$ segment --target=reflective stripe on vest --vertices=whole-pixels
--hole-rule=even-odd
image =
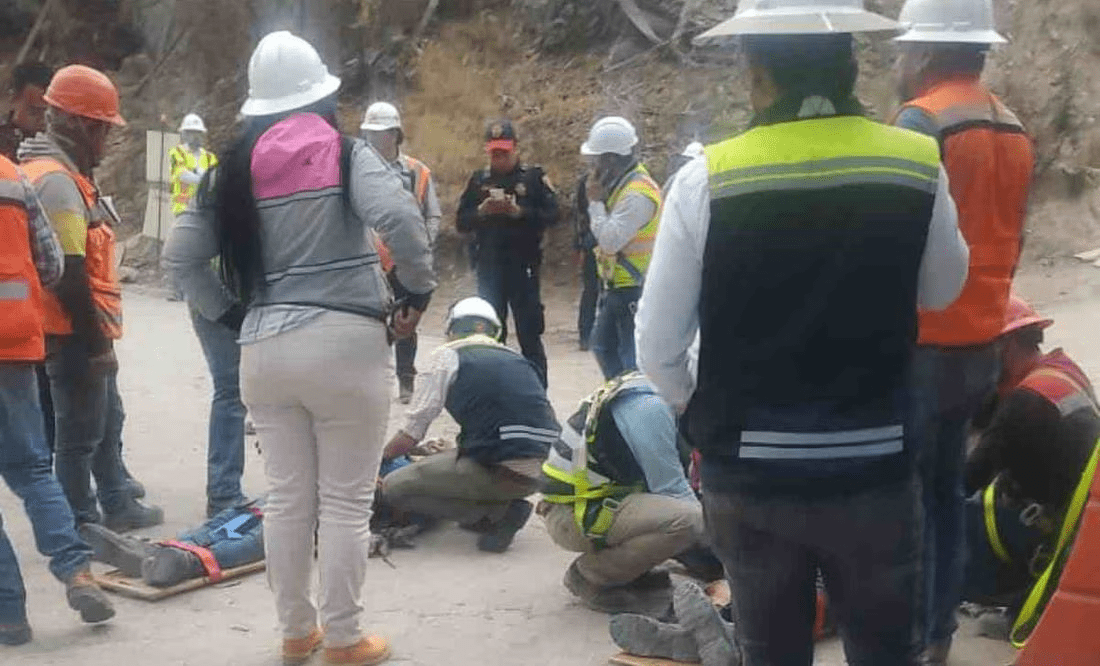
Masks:
[[[958,209],[959,226],[970,250],[969,274],[960,297],[945,311],[921,313],[919,343],[928,345],[963,346],[989,343],[998,336],[1003,325],[1013,272],[1018,261],[1034,158],[1031,142],[1018,118],[977,81],[960,80],[946,82],[933,88],[928,94],[904,106],[922,110],[935,121],[943,151],[943,163],[949,178],[951,192]]]
[[[624,177],[623,183],[607,200],[607,208],[610,215],[618,203],[629,194],[634,193],[640,194],[651,200],[656,207],[652,217],[618,253],[605,252],[597,246],[594,250],[601,279],[613,287],[626,287],[641,286],[651,260],[661,212],[661,196],[659,187],[649,174],[644,165],[639,164],[635,169]]]
[[[1077,366],[1058,349],[1045,356],[1038,367],[1031,372],[1020,382],[1019,387],[1027,389],[1040,395],[1058,408],[1060,414],[1064,417],[1080,409],[1087,409],[1100,413],[1097,403],[1087,379]]]
[[[412,175],[412,184],[413,188],[412,192],[416,198],[421,208],[422,213],[424,213],[427,200],[428,187],[431,175],[431,171],[425,164],[414,158],[402,155],[401,158],[406,167]]]
[[[121,290],[115,259],[115,235],[111,225],[117,222],[108,206],[101,200],[97,189],[91,181],[53,158],[37,158],[23,164],[22,168],[34,186],[38,187],[44,177],[53,173],[62,173],[72,179],[81,193],[85,206],[84,215],[88,225],[86,246],[85,267],[101,330],[108,339],[119,339],[122,335],[122,317]],[[53,293],[44,293],[45,333],[55,335],[67,335],[72,333],[71,320],[58,299]]]
[[[1079,522],[1084,510],[1100,456],[1100,441],[1098,441],[1075,489],[1060,530],[1058,540],[1048,565],[1029,592],[1013,625],[1010,635],[1011,643],[1018,648],[1022,648],[1029,635],[1039,621],[1042,610],[1054,592],[1052,586],[1056,587],[1063,564],[1063,555],[1077,530]]]
[[[904,448],[904,431],[901,425],[851,430],[816,433],[758,431],[742,431],[741,437],[740,457],[744,459],[779,460],[803,460],[841,458],[853,458],[890,455],[902,452]]]
[[[591,452],[597,441],[597,427],[602,410],[623,391],[644,385],[645,379],[640,372],[632,372],[620,376],[606,383],[583,401],[589,403],[582,434],[568,426],[562,431],[559,442],[555,443],[542,467],[543,473],[552,480],[572,488],[569,494],[544,493],[544,498],[547,502],[573,505],[575,522],[579,530],[598,547],[605,545],[605,540],[620,499],[642,489],[635,486],[623,486],[591,469],[590,465],[594,458]],[[592,511],[589,502],[599,500],[598,508]],[[568,451],[559,451],[558,446],[567,447]]]
[[[21,176],[15,164],[0,156],[0,362],[39,362],[45,355],[43,328],[42,291],[33,258],[30,237],[31,233],[25,205],[25,191]]]
[[[183,171],[194,171],[198,170],[207,171],[217,165],[216,155],[200,147],[200,155],[197,157],[181,144],[173,148],[170,152],[171,202],[173,214],[178,216],[184,211],[196,192],[197,185],[184,183],[181,179]]]

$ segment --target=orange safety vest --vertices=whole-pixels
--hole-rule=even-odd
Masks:
[[[1020,382],[1019,387],[1029,390],[1041,396],[1058,408],[1063,417],[1081,409],[1090,409],[1097,412],[1097,402],[1091,385],[1086,375],[1060,348],[1045,355],[1036,367]]]
[[[1032,143],[1019,119],[976,80],[947,80],[901,108],[920,108],[933,119],[937,127],[951,193],[958,209],[960,229],[970,249],[969,275],[959,298],[944,312],[921,312],[919,344],[943,346],[966,346],[993,342],[1003,327],[1012,277],[1018,261],[1034,160]]]
[[[54,158],[35,158],[23,164],[23,171],[36,187],[47,174],[64,173],[74,181],[81,193],[86,208],[85,213],[88,224],[85,264],[93,300],[96,307],[102,332],[109,339],[119,339],[122,335],[122,316],[121,289],[115,261],[115,235],[111,225],[112,214],[106,204],[101,201],[98,190],[92,182],[77,172],[71,170]],[[45,332],[52,335],[67,335],[72,333],[71,320],[54,293],[46,292],[44,296]]]
[[[6,158],[0,157],[0,362],[33,362],[43,360],[45,353],[43,328],[42,289],[32,255],[29,224],[24,199],[24,189],[18,169]]]
[[[431,174],[430,169],[423,163],[412,157],[402,155],[398,157],[411,172],[413,177],[412,181],[413,193],[420,207],[422,215],[425,211],[426,201]],[[374,236],[376,249],[380,257],[380,262],[384,272],[388,273],[394,268],[394,262],[389,250],[382,241],[378,234]]]

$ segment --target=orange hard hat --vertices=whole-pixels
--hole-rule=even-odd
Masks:
[[[127,123],[119,113],[120,102],[118,90],[107,76],[98,70],[82,65],[71,65],[58,70],[54,76],[43,98],[50,105],[70,114],[123,126]]]
[[[1038,314],[1031,305],[1014,293],[1010,297],[1006,313],[1006,321],[1000,335],[1006,335],[1027,327],[1037,326],[1041,329],[1045,329],[1054,323],[1053,319],[1043,317]]]

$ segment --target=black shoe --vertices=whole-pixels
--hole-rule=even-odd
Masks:
[[[154,526],[164,522],[163,510],[159,507],[142,505],[139,501],[131,499],[129,503],[119,511],[105,513],[104,525],[115,532],[122,532]]]
[[[567,570],[563,580],[565,587],[582,601],[585,605],[594,610],[610,614],[631,613],[662,619],[668,617],[671,604],[671,588],[646,590],[628,585],[616,586],[608,586],[598,585],[584,577],[574,561]]]
[[[205,572],[201,562],[197,556],[192,553],[182,549],[169,546],[157,547],[153,556],[146,559],[143,565],[142,578],[147,584],[157,587],[169,587],[189,579],[201,577]]]
[[[153,546],[145,542],[116,533],[101,525],[89,523],[79,526],[79,535],[92,547],[94,560],[116,567],[127,577],[141,578],[143,561],[152,554]]]
[[[399,377],[399,402],[402,404],[409,404],[414,393],[414,383],[415,377],[406,375]]]
[[[133,499],[143,499],[146,495],[146,490],[143,484],[132,477],[128,477],[125,481],[124,485],[126,493]]]
[[[502,553],[506,551],[512,542],[516,533],[524,526],[533,510],[532,504],[525,500],[513,500],[509,505],[503,518],[495,524],[492,530],[482,535],[478,540],[478,548],[483,551],[498,553]]]
[[[652,569],[625,585],[628,587],[639,590],[659,590],[671,587],[671,579],[668,571],[664,569]]]
[[[16,646],[25,644],[31,641],[33,636],[32,630],[29,624],[25,622],[21,624],[5,625],[0,625],[0,645]]]

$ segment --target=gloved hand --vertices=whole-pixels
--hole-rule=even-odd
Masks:
[[[245,318],[247,311],[241,304],[235,303],[222,315],[216,321],[235,333],[239,334]]]

